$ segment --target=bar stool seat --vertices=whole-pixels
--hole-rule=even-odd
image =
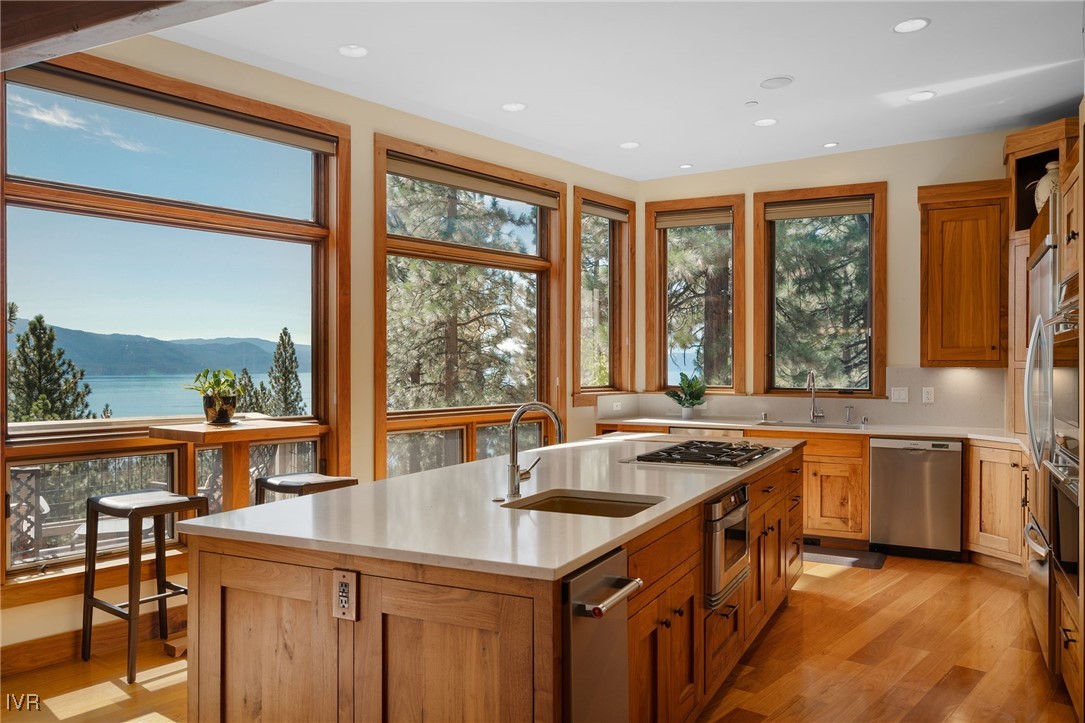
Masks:
[[[166,639],[168,635],[166,599],[188,593],[188,588],[165,580],[165,515],[192,510],[199,515],[208,515],[208,499],[203,496],[185,496],[158,489],[145,489],[136,491],[108,494],[88,498],[86,521],[86,555],[81,656],[85,662],[90,656],[93,610],[98,609],[128,621],[128,648],[127,683],[134,683],[136,675],[136,654],[138,646],[138,625],[140,604],[158,602],[159,627],[160,637]],[[128,601],[116,605],[94,597],[99,519],[100,515],[128,519]],[[155,549],[154,561],[156,582],[156,594],[140,599],[142,545],[144,520],[149,517],[153,518]]]
[[[266,492],[271,491],[283,494],[307,495],[329,490],[357,485],[359,480],[355,477],[343,476],[332,476],[309,472],[302,472],[261,477],[256,480],[256,504],[263,504],[266,500]]]

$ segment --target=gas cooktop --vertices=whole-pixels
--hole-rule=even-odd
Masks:
[[[634,459],[638,462],[740,467],[776,451],[776,448],[741,441],[692,440],[639,455]]]

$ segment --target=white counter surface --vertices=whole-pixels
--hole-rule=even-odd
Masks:
[[[859,434],[877,437],[930,437],[985,440],[1019,445],[1027,452],[1025,437],[1001,428],[975,428],[917,425],[870,424],[859,428],[834,428],[832,423],[790,426],[780,421],[763,427],[758,419],[699,416],[692,419],[683,419],[678,415],[668,416],[646,416],[597,419],[597,424],[651,425],[690,428],[749,430],[749,436],[755,436],[759,428],[768,431],[790,431],[800,435],[804,433]]]
[[[491,500],[507,492],[507,456],[419,473],[179,522],[178,529],[185,534],[238,540],[554,581],[694,505],[709,499],[781,460],[797,442],[772,440],[773,446],[784,448],[741,469],[695,468],[622,462],[641,453],[673,444],[684,438],[665,435],[629,435],[624,438],[591,439],[519,454],[524,468],[537,456],[542,457],[530,480],[521,484],[523,498],[556,487],[662,496],[667,499],[627,519],[509,509]]]

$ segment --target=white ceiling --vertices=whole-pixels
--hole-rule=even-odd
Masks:
[[[1082,35],[1083,0],[1056,2],[654,2],[436,2],[326,2],[277,0],[156,33],[171,40],[631,179],[642,180],[766,163],[1034,124],[1074,114],[1085,87]],[[895,23],[917,15],[932,19],[931,27],[915,34],[894,34]],[[795,82],[782,90],[763,90],[758,83],[775,75],[793,75]],[[345,43],[366,46],[369,56],[351,60],[336,52]],[[922,89],[939,93],[932,101],[910,104],[904,97]],[[507,113],[500,106],[513,100],[528,104],[526,112]],[[754,119],[778,118],[773,128],[753,127]],[[617,148],[625,140],[642,144],[635,151]]]

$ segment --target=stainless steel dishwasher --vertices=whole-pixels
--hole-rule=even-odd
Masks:
[[[871,551],[955,561],[962,561],[962,446],[960,442],[936,440],[870,438],[870,479]]]

